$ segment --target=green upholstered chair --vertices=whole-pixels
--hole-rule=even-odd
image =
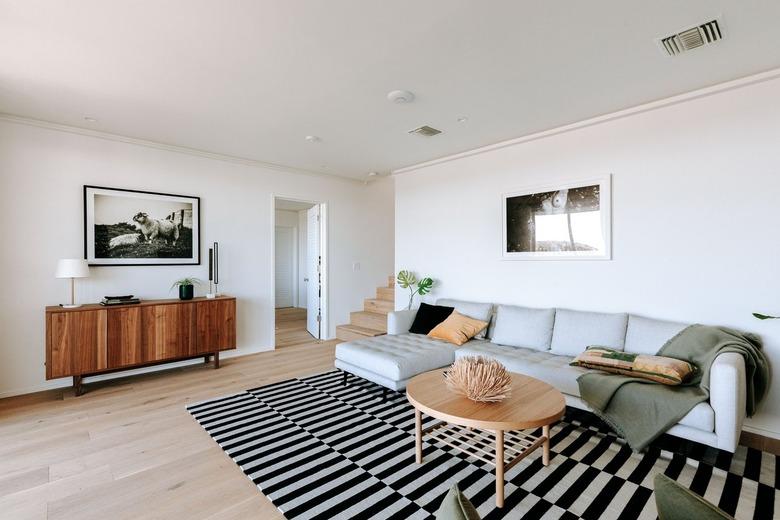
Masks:
[[[435,514],[436,520],[480,520],[480,517],[473,505],[460,491],[457,484],[453,484]]]
[[[655,499],[659,520],[734,520],[732,516],[727,514],[695,493],[660,472],[654,477]]]

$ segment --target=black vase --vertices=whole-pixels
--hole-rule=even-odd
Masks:
[[[194,295],[194,285],[179,285],[179,298],[182,300],[189,300],[193,299]]]

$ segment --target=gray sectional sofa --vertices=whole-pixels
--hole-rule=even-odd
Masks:
[[[592,344],[642,354],[655,354],[667,340],[684,328],[686,324],[652,319],[634,315],[586,312],[563,309],[536,309],[514,306],[441,299],[436,304],[455,307],[458,312],[491,323],[484,333],[460,347],[422,335],[408,333],[416,314],[416,310],[391,312],[388,316],[388,335],[342,343],[337,346],[335,364],[337,368],[394,390],[403,390],[408,380],[418,374],[448,365],[461,356],[479,355],[495,358],[511,371],[535,377],[554,386],[562,392],[569,406],[587,410],[588,406],[580,398],[577,377],[587,370],[569,365],[572,359]],[[734,353],[723,353],[717,357],[711,368],[710,401],[697,405],[667,433],[732,452],[736,450],[745,414],[745,369],[743,357]]]

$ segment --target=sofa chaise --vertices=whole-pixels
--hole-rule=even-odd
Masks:
[[[395,391],[403,390],[410,379],[420,373],[447,366],[458,357],[480,355],[496,359],[511,371],[531,376],[551,384],[563,393],[568,406],[588,410],[587,404],[581,400],[576,378],[587,370],[569,365],[572,359],[592,344],[639,354],[655,354],[666,342],[688,325],[681,323],[657,320],[630,314],[613,314],[557,309],[541,309],[444,299],[440,299],[436,304],[454,307],[457,312],[491,323],[484,332],[460,347],[424,335],[408,333],[417,310],[391,312],[388,316],[388,335],[338,344],[336,348],[335,367]],[[697,405],[666,433],[731,452],[735,452],[745,415],[745,367],[743,358],[735,353],[721,353],[710,367],[710,400]]]

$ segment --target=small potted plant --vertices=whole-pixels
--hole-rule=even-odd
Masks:
[[[191,277],[187,277],[182,279],[175,281],[170,290],[178,286],[179,292],[179,298],[182,300],[189,300],[193,299],[194,295],[194,285],[200,285],[201,281],[199,279]]]
[[[397,276],[397,282],[399,286],[410,291],[408,306],[407,308],[411,311],[414,301],[415,294],[416,295],[424,296],[430,292],[434,284],[433,278],[425,277],[419,280],[413,272],[406,270],[401,270]]]

